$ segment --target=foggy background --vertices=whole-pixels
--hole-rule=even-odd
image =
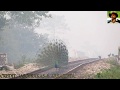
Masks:
[[[82,57],[97,57],[100,55],[103,57],[108,57],[108,54],[113,53],[113,54],[117,54],[118,52],[118,46],[120,46],[120,24],[108,24],[107,21],[107,11],[52,11],[48,12],[54,16],[58,15],[56,16],[64,17],[60,19],[57,20],[59,21],[54,22],[54,26],[53,23],[53,22],[48,23],[47,26],[49,26],[53,25],[51,30],[52,31],[48,30],[44,27],[45,25],[42,26],[45,28],[40,27],[35,30],[37,33],[41,34],[41,33],[45,34],[45,33],[49,35],[49,38],[61,38],[67,45],[69,52],[69,56],[72,57],[77,57],[75,58]],[[67,28],[61,28],[63,29],[57,28],[58,27],[56,24],[60,25],[58,23],[62,21],[59,20],[63,19],[64,18],[63,22],[64,23],[66,24]],[[55,29],[52,28],[55,27],[56,25],[56,28],[57,29]],[[40,22],[44,22],[44,18],[43,20]],[[40,24],[42,25],[42,23]],[[54,20],[54,17],[53,18]],[[48,20],[49,22],[49,19]]]
[[[59,40],[61,39],[66,45],[69,53],[69,61],[82,59],[87,58],[98,58],[98,56],[102,56],[102,58],[107,58],[109,53],[116,55],[118,54],[118,46],[120,46],[120,24],[108,24],[107,21],[107,11],[0,11],[0,53],[5,53],[7,54],[8,62],[13,63],[19,63],[17,64],[22,65],[25,63],[35,62],[41,52],[46,44],[46,43],[50,42],[55,39]],[[48,62],[47,58],[45,61]]]

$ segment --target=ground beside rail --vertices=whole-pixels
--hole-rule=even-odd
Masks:
[[[76,77],[73,79],[89,79],[93,78],[93,76],[100,72],[104,69],[109,69],[110,68],[110,64],[106,62],[109,60],[106,59],[105,59],[98,61],[94,62],[81,66],[81,68],[79,70],[74,73],[74,77]]]

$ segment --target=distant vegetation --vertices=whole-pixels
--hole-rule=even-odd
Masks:
[[[34,63],[34,60],[29,58],[30,59],[26,58],[25,54],[24,56],[20,57],[23,58],[16,63],[12,63],[14,64],[14,68],[17,69],[22,67],[26,64],[30,63]]]
[[[7,53],[8,58],[8,62],[11,63],[20,63],[20,60],[22,63],[23,56],[25,56],[27,60],[28,58],[29,60],[35,58],[36,52],[40,49],[38,48],[42,48],[41,45],[46,42],[47,42],[48,38],[47,35],[43,34],[45,35],[39,34],[39,35],[34,32],[34,29],[40,25],[40,22],[42,18],[41,16],[48,17],[50,16],[46,14],[49,12],[47,11],[15,11],[0,11],[0,53]],[[21,65],[23,64],[19,64]]]

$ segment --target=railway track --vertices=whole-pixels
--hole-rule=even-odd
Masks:
[[[91,58],[89,59],[79,60],[77,61],[69,62],[67,66],[64,66],[58,70],[54,69],[56,68],[50,67],[49,67],[37,70],[26,74],[24,74],[10,79],[62,79],[67,78],[69,77],[67,76],[72,77],[73,73],[79,69],[80,67],[89,63],[91,63],[99,60],[101,59],[95,58]]]
[[[58,75],[60,76],[53,78],[56,79],[65,79],[74,78],[74,73],[80,69],[82,67],[88,64],[99,61],[100,60],[102,59],[98,59],[97,61],[93,61],[81,64],[77,66],[66,72],[61,75]]]

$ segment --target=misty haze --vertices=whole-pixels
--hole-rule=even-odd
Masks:
[[[84,54],[85,56],[90,57],[96,57],[99,55],[101,55],[103,57],[107,57],[109,53],[117,54],[118,52],[118,46],[120,46],[120,26],[119,24],[114,25],[110,25],[106,23],[107,19],[107,11],[52,11],[48,13],[54,14],[60,16],[64,16],[64,22],[69,28],[69,30],[67,30],[63,28],[59,30],[59,27],[56,31],[56,36],[57,36],[63,40],[66,41],[68,48],[69,46],[70,56],[75,56],[75,52],[77,53],[77,57],[79,57],[77,52],[85,53]],[[35,31],[40,34],[41,33],[47,33],[51,36],[53,36],[54,32],[52,34],[52,31],[50,32],[44,28],[41,29],[41,31],[39,27],[39,29]],[[58,21],[59,23],[59,20]],[[57,28],[57,25],[56,26]]]
[[[38,69],[41,68],[50,66],[49,68],[53,67],[58,68],[64,67],[71,67],[73,68],[72,64],[69,64],[70,62],[80,60],[92,58],[94,62],[94,60],[98,60],[98,58],[105,58],[109,57],[109,53],[111,55],[118,55],[118,48],[120,45],[120,24],[108,24],[107,21],[107,11],[0,11],[0,53],[1,55],[0,66],[8,65],[11,66],[15,66],[12,68],[17,69],[21,67],[25,67],[25,65],[29,66],[31,67],[36,65],[35,69],[33,69],[33,71]],[[78,65],[78,63],[74,62],[75,63],[74,67]],[[2,61],[3,57],[5,61]],[[65,71],[69,70],[68,68]],[[62,72],[64,71],[60,71],[60,73]],[[87,61],[90,62],[92,61]],[[29,65],[26,64],[31,64]]]

